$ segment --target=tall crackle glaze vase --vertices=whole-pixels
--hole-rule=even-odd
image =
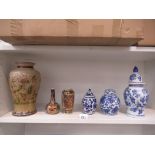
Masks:
[[[147,103],[148,103],[149,95],[148,90],[144,88],[144,83],[142,82],[142,78],[138,71],[138,68],[135,66],[133,70],[133,74],[130,75],[129,82],[129,86],[125,89],[124,94],[125,104],[126,102],[127,108],[127,114],[134,117],[137,116],[144,116],[144,109]]]
[[[41,76],[40,78],[40,73],[34,69],[34,66],[35,64],[31,62],[18,62],[17,64],[17,68],[11,71],[9,75],[9,83],[13,99],[13,110],[12,114],[15,116],[25,116],[30,115],[36,113],[36,100],[38,92],[40,86]]]

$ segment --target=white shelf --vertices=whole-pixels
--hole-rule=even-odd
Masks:
[[[25,57],[30,60],[28,61],[33,61],[35,62],[37,58],[55,60],[64,58],[63,59],[63,60],[67,59],[71,60],[76,58],[78,60],[85,59],[93,61],[98,60],[96,61],[103,60],[119,60],[124,61],[128,60],[133,61],[146,61],[155,60],[155,47],[141,47],[131,46],[127,47],[113,46],[58,46],[38,45],[30,45],[14,46],[0,40],[0,54],[7,54],[7,56],[16,56],[14,57],[21,56]],[[24,62],[25,60],[22,59]]]
[[[119,112],[119,114],[114,116],[109,116],[102,114],[99,112],[97,112],[93,115],[89,115],[87,120],[81,120],[79,115],[83,113],[79,112],[74,112],[71,114],[65,114],[61,113],[54,115],[50,115],[44,112],[38,112],[35,114],[30,116],[20,117],[12,116],[11,112],[8,113],[0,117],[0,123],[51,123],[74,124],[153,124],[151,125],[155,124],[155,110],[150,109],[146,109],[145,112],[145,116],[143,117],[134,117],[134,118],[129,116],[124,113]]]

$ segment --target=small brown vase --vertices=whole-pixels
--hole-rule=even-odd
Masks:
[[[34,64],[35,63],[29,62],[21,62],[17,63],[17,68],[9,73],[9,83],[13,99],[13,105],[14,109],[12,114],[16,116],[25,116],[30,115],[36,113],[36,99],[38,92],[41,80],[40,73],[33,68]]]
[[[66,113],[72,113],[74,104],[74,91],[71,89],[66,89],[68,90],[63,90],[62,93],[62,104],[63,112]]]
[[[59,113],[60,108],[59,104],[55,102],[55,89],[51,89],[51,96],[50,103],[46,106],[46,110],[48,114],[55,114]]]

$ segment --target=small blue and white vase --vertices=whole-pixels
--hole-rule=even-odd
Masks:
[[[96,110],[97,105],[97,101],[94,95],[91,90],[92,89],[89,89],[82,100],[83,110],[84,113],[90,115],[94,114]]]
[[[103,96],[101,97],[100,102],[100,108],[103,113],[110,115],[114,115],[118,113],[120,106],[120,100],[117,96],[115,90],[111,89],[106,89]]]
[[[126,89],[125,88],[124,95],[125,102],[127,106],[127,114],[131,115],[132,116],[144,116],[144,110],[145,106],[147,103],[149,98],[149,94],[147,90],[147,89],[144,88],[144,83],[142,82],[142,78],[140,74],[138,72],[138,68],[135,66],[133,70],[133,74],[131,76],[130,74],[129,85]]]

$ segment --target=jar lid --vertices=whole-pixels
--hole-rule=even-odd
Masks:
[[[88,89],[88,90],[85,95],[85,97],[95,97],[91,90],[92,89]]]
[[[133,69],[133,74],[130,75],[129,79],[129,83],[132,84],[138,84],[136,83],[140,84],[143,84],[141,75],[140,75],[138,71],[138,67],[136,65]]]

